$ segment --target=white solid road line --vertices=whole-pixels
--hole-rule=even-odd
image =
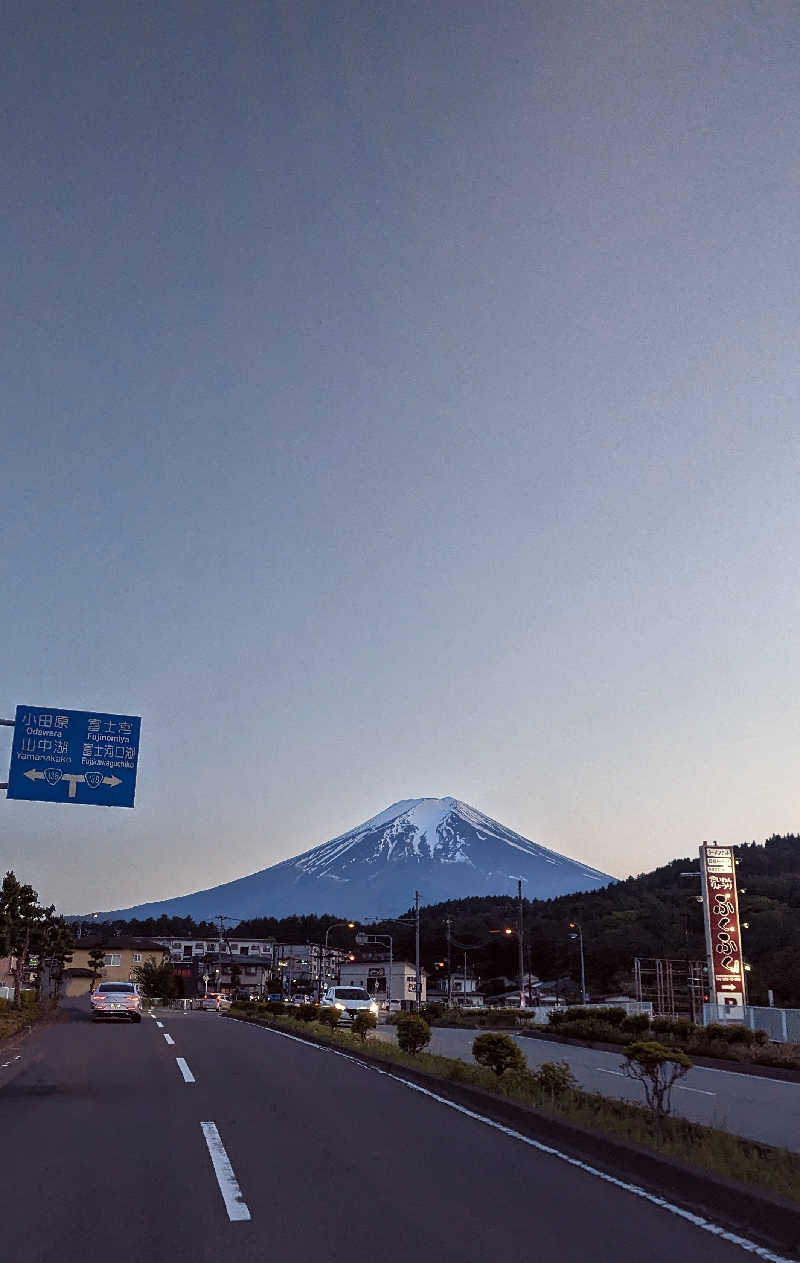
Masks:
[[[177,1056],[176,1061],[186,1083],[195,1083],[195,1078],[189,1068],[185,1059]]]
[[[709,1220],[672,1203],[636,1185],[624,1181],[550,1146],[544,1144],[476,1112],[471,1110],[380,1067],[361,1061],[355,1056],[330,1047],[312,1044],[300,1037],[272,1028],[260,1027],[261,1032],[276,1035],[302,1044],[315,1051],[341,1057],[359,1067],[377,1073],[466,1116],[607,1183],[617,1187],[690,1223],[710,1234],[735,1244],[747,1252],[771,1263],[797,1263],[785,1256],[780,1255]],[[239,1019],[228,1019],[239,1023]]]
[[[156,1021],[156,1023],[157,1027],[163,1029],[163,1023],[159,1021]]]
[[[680,1090],[711,1096],[716,1096],[716,1093],[711,1091],[689,1087],[684,1085],[675,1085]],[[626,1077],[623,1072],[617,1071],[602,1067],[593,1067],[592,1071],[613,1075],[619,1077]]]
[[[213,1122],[203,1121],[201,1125],[222,1197],[230,1220],[235,1221],[251,1220],[251,1215],[249,1209],[242,1199],[242,1194],[217,1128]]]
[[[164,1037],[165,1041],[170,1045],[174,1045],[175,1041],[169,1034],[165,1032]]]

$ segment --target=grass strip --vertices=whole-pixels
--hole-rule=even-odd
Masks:
[[[577,1089],[555,1096],[544,1091],[532,1071],[508,1071],[499,1078],[491,1071],[461,1060],[424,1052],[414,1056],[389,1043],[371,1038],[366,1046],[359,1038],[316,1022],[306,1023],[290,1017],[260,1015],[245,1006],[232,1006],[232,1015],[261,1025],[301,1036],[312,1034],[314,1039],[357,1055],[368,1050],[370,1056],[393,1065],[421,1071],[452,1082],[473,1086],[536,1111],[648,1149],[661,1157],[676,1160],[721,1177],[764,1190],[800,1203],[800,1154],[740,1137],[723,1130],[671,1116],[665,1120],[659,1135],[650,1112],[646,1107]]]
[[[0,1013],[0,1043],[11,1038],[40,1019],[44,1015],[41,1005],[27,1004],[19,1010],[8,1008]]]

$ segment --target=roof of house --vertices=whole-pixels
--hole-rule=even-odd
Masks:
[[[130,950],[166,953],[168,951],[163,944],[155,942],[149,939],[123,935],[118,936],[82,938],[75,941],[74,950],[90,950],[96,947],[102,947],[108,950]]]

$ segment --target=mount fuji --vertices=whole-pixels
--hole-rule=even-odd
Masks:
[[[526,898],[545,898],[598,888],[617,879],[522,837],[462,801],[449,797],[399,801],[354,829],[301,854],[253,874],[197,893],[100,914],[105,920],[187,915],[197,920],[211,919],[222,911],[241,920],[262,916],[329,913],[359,921],[401,915],[413,902],[416,889],[425,904],[472,896],[514,893],[514,883],[521,877]]]

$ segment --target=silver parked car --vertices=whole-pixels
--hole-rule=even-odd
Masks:
[[[135,1022],[141,1022],[142,1014],[142,1003],[141,994],[137,984],[130,982],[101,982],[91,995],[90,1000],[93,1022],[104,1018],[115,1019],[123,1019]]]

